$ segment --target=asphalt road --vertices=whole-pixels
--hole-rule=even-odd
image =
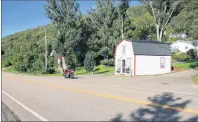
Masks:
[[[15,115],[13,111],[11,111],[3,102],[1,105],[1,121],[20,121],[16,115]]]
[[[198,89],[192,84],[192,78],[198,71],[192,70],[182,72],[156,76],[143,76],[130,78],[126,77],[108,76],[95,75],[91,76],[79,76],[72,80],[61,77],[49,76],[30,76],[18,74],[2,73],[2,101],[18,116],[21,121],[95,121],[167,121],[198,121]]]

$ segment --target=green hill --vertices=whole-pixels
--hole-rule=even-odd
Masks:
[[[50,25],[45,25],[47,26],[43,26],[32,29],[30,29],[16,33],[12,35],[10,35],[2,39],[2,52],[1,50],[2,58],[2,67],[12,66],[14,68],[19,71],[25,72],[40,73],[44,71],[44,56],[45,50],[44,46],[45,38],[45,30],[46,28],[47,32],[48,47],[49,53],[52,49],[52,43],[53,39],[52,26]],[[50,67],[54,67],[54,59],[53,57],[49,57],[49,61]]]

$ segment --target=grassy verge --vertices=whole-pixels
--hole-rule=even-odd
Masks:
[[[192,60],[182,63],[174,64],[173,67],[176,68],[180,68],[186,70],[192,68],[198,67],[198,60],[196,59],[197,60]]]
[[[94,68],[94,74],[107,74],[114,73],[114,66],[106,66],[100,65]],[[75,73],[77,75],[89,74],[88,73],[84,68],[85,67],[77,67]]]
[[[198,85],[198,75],[196,75],[195,77],[194,75],[193,81],[195,85]]]
[[[114,66],[106,66],[100,65],[94,68],[94,74],[103,74],[107,75],[111,73],[114,73]],[[53,74],[34,74],[22,73],[17,71],[12,67],[7,67],[6,70],[3,71],[14,73],[18,73],[27,75],[42,76],[62,76],[62,74],[58,72],[57,72]],[[89,73],[83,68],[85,67],[77,67],[75,73],[75,75],[85,75]]]

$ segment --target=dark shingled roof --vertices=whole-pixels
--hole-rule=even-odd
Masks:
[[[145,55],[160,56],[171,56],[171,50],[169,45],[168,44],[156,41],[148,40],[131,40],[134,53],[134,55]]]

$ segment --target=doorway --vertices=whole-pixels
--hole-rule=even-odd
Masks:
[[[122,59],[122,63],[121,70],[122,68],[121,73],[124,74],[126,73],[126,60],[124,59]]]

